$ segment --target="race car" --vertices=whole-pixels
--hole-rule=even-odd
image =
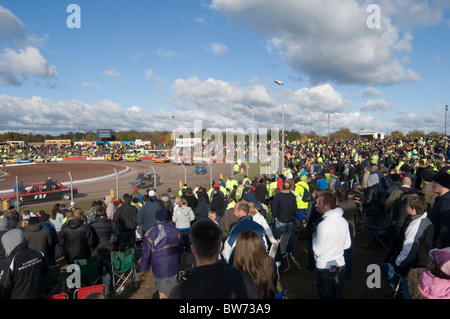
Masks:
[[[140,161],[142,160],[138,155],[134,153],[130,153],[125,156],[125,160],[128,162],[133,162],[131,161],[137,162],[135,161]]]
[[[21,206],[24,205],[57,200],[63,200],[67,201],[71,199],[72,189],[66,186],[59,182],[53,181],[52,189],[47,189],[48,183],[41,183],[28,185],[26,188],[27,192],[19,194],[19,203]],[[16,193],[9,193],[5,194],[0,194],[0,201],[6,201],[8,206],[17,206],[17,198]],[[78,189],[73,187],[73,195],[78,194]]]
[[[205,174],[207,173],[207,169],[205,164],[203,163],[199,164],[197,164],[195,168],[195,173],[198,174]]]
[[[143,174],[143,176],[139,178],[137,178],[129,182],[129,183],[132,187],[141,188],[147,188],[155,186],[154,178],[154,174],[152,173],[145,173],[147,174]],[[156,173],[156,186],[161,185],[160,178]]]
[[[169,163],[170,161],[171,160],[164,155],[160,156],[158,156],[153,158],[153,161],[156,163]]]

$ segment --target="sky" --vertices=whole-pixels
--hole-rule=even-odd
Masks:
[[[282,128],[283,113],[285,130],[304,132],[315,131],[323,136],[345,127],[356,133],[365,128],[388,134],[394,131],[409,132],[413,130],[448,132],[445,107],[449,103],[450,37],[450,0],[374,0],[370,1],[358,0],[120,0],[0,0],[0,133],[9,131],[25,133],[58,135],[69,132],[95,131],[99,129],[150,131],[171,131],[179,127],[193,128],[196,120],[201,121],[203,128],[212,129]]]

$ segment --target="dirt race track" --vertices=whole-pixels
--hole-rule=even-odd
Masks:
[[[139,171],[146,173],[153,173],[152,167],[160,177],[162,184],[157,188],[158,192],[162,192],[170,188],[175,189],[179,188],[180,180],[183,184],[185,180],[185,171],[181,165],[177,165],[173,163],[155,163],[150,160],[144,160],[139,162],[89,161],[68,161],[53,163],[24,164],[13,166],[5,166],[0,169],[8,174],[0,178],[0,191],[12,189],[15,181],[15,177],[19,175],[19,181],[23,180],[25,186],[32,183],[45,182],[48,176],[61,182],[70,182],[70,174],[74,183],[74,187],[78,188],[79,194],[75,197],[75,201],[80,200],[90,200],[101,199],[106,195],[110,194],[111,189],[116,192],[116,182],[114,168],[117,172],[118,178],[119,199],[125,193],[131,193],[133,190],[129,183],[131,180],[135,179]],[[195,174],[195,165],[191,166],[184,166],[186,169],[186,180],[188,185],[192,186],[210,183],[210,169],[207,165],[207,173],[202,175]],[[214,163],[212,165],[213,181],[218,182],[221,173],[226,180],[231,174],[230,164]]]

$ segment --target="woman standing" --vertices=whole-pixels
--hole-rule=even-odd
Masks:
[[[277,291],[276,288],[277,281],[275,261],[268,255],[260,236],[255,232],[251,230],[245,230],[239,234],[236,240],[236,244],[234,251],[233,268],[248,273],[253,280],[258,289],[261,296],[266,299],[273,299]]]
[[[172,218],[172,220],[175,224],[175,226],[181,235],[183,252],[187,254],[190,250],[189,236],[190,230],[191,222],[195,220],[195,216],[193,211],[191,207],[189,207],[187,201],[183,198],[178,199],[178,206],[175,206]]]

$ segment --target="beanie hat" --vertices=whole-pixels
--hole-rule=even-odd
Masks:
[[[440,172],[433,176],[432,180],[434,181],[445,188],[446,188],[450,189],[450,174]]]
[[[148,193],[149,196],[152,197],[156,195],[156,194],[154,190],[150,190]]]
[[[425,170],[422,175],[422,179],[426,181],[427,182],[431,182],[433,178],[434,174],[433,171],[429,170]]]
[[[166,221],[168,218],[168,214],[166,210],[167,209],[161,208],[156,212],[155,217],[157,221]]]

